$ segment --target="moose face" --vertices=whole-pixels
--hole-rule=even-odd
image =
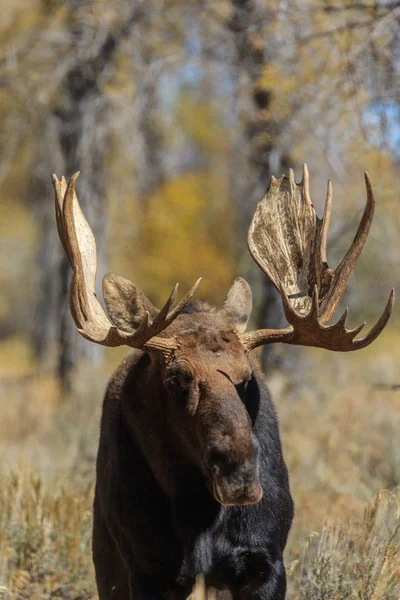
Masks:
[[[180,346],[174,357],[164,368],[164,383],[168,396],[168,412],[171,417],[171,426],[206,478],[210,492],[218,502],[224,505],[240,505],[257,503],[263,497],[259,477],[259,445],[252,433],[252,426],[258,413],[258,388],[253,376],[251,363],[232,323],[221,314],[200,312],[189,315],[183,315],[176,320],[184,326],[189,319],[191,327],[196,327],[177,334]]]
[[[154,345],[151,340],[144,348],[153,357],[151,377],[164,396],[168,431],[178,440],[183,453],[189,456],[202,472],[215,499],[223,505],[254,504],[262,498],[262,491],[259,479],[259,449],[252,432],[258,409],[257,384],[252,381],[252,368],[247,351],[239,336],[245,330],[252,308],[251,290],[245,280],[237,278],[230,289],[222,309],[216,309],[203,302],[194,302],[188,305],[165,330]],[[139,288],[123,278],[113,275],[105,279],[104,296],[111,320],[123,331],[132,331],[145,318],[146,312],[155,322],[161,313],[154,307]],[[163,345],[165,339],[175,340],[171,351]]]

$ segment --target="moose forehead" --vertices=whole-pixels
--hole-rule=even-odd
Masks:
[[[174,366],[188,368],[200,377],[206,377],[218,371],[224,373],[236,385],[251,375],[251,367],[246,352],[233,327],[225,320],[219,319],[217,315],[207,314],[196,315],[182,315],[182,321],[187,320],[183,317],[190,317],[185,324],[192,327],[176,332],[179,343],[179,348],[175,353]]]

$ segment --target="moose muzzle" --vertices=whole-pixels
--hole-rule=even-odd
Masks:
[[[258,460],[245,464],[231,464],[220,466],[215,465],[212,469],[212,476],[213,496],[219,503],[225,506],[233,506],[255,504],[261,500],[263,493],[259,476],[259,467]]]

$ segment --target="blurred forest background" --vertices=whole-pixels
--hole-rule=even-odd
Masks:
[[[115,270],[139,284],[156,305],[162,304],[177,280],[184,292],[200,276],[204,277],[197,296],[219,304],[236,275],[247,277],[254,294],[253,326],[281,327],[285,324],[278,295],[248,254],[246,240],[250,220],[272,174],[278,176],[293,166],[299,181],[302,162],[309,164],[312,200],[321,215],[328,177],[333,178],[334,208],[328,247],[329,264],[334,268],[350,244],[366,201],[363,171],[368,170],[374,183],[378,206],[369,239],[344,296],[354,325],[365,320],[371,325],[382,311],[391,287],[398,287],[400,277],[399,204],[400,158],[400,1],[252,0],[18,0],[3,2],[0,32],[0,394],[0,599],[95,599],[90,550],[91,501],[102,394],[114,366],[126,354],[126,349],[105,350],[78,337],[68,307],[69,268],[56,233],[51,173],[69,176],[79,169],[78,197],[98,242],[99,284],[106,271]],[[371,347],[353,355],[270,346],[261,357],[275,398],[297,511],[286,558],[289,569],[289,600],[397,600],[400,596],[399,512],[400,458],[400,376],[399,303],[386,331]]]

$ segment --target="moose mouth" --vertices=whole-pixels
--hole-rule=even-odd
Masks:
[[[212,479],[212,494],[215,500],[223,506],[238,506],[253,505],[258,503],[262,499],[263,493],[260,483],[257,480],[252,486],[229,486],[226,484],[222,487],[217,480],[216,474],[213,472]]]

